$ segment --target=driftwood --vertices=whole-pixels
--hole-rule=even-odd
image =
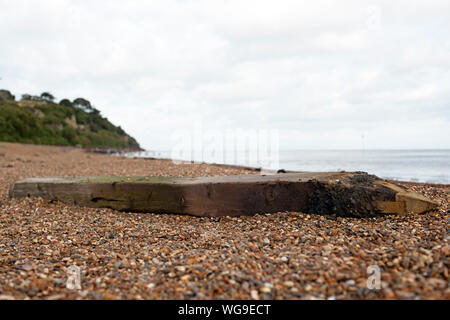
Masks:
[[[10,197],[39,197],[87,207],[105,207],[125,211],[186,214],[198,216],[232,216],[289,211],[296,211],[343,216],[373,216],[386,213],[397,214],[420,213],[435,209],[438,204],[416,193],[408,192],[401,187],[363,172],[328,172],[318,173],[305,172],[268,175],[259,175],[255,174],[234,176],[183,178],[173,177],[77,177],[53,177],[25,179],[14,183],[10,189]]]

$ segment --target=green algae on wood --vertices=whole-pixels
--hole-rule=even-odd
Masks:
[[[172,183],[177,181],[177,177],[161,176],[134,177],[113,177],[115,176],[105,177],[99,176],[95,177],[74,178],[80,182],[95,183],[128,183],[126,182],[133,183]]]

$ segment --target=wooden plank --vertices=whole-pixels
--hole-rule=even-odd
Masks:
[[[257,213],[269,213],[285,211],[298,211],[322,214],[335,214],[341,216],[372,216],[386,213],[405,214],[410,212],[417,213],[433,210],[438,204],[415,193],[407,192],[402,188],[363,172],[325,172],[319,173],[301,172],[270,175],[250,175],[203,177],[88,177],[50,177],[25,179],[14,183],[10,189],[10,196],[18,198],[29,196],[61,201],[71,204],[90,207],[106,207],[126,211],[187,214],[199,216],[250,215]]]

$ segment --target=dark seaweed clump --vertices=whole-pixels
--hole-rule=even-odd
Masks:
[[[376,176],[368,174],[364,172],[357,172],[356,174],[336,183],[324,185],[315,180],[310,181],[315,185],[315,190],[310,197],[309,201],[308,212],[323,215],[333,215],[345,217],[347,216],[360,217],[372,217],[380,214],[380,212],[373,204],[373,200],[392,200],[385,197],[391,198],[390,192],[386,197],[385,190],[382,193],[379,187],[374,186],[374,182],[378,179]]]

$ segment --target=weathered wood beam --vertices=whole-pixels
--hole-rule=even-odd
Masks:
[[[188,214],[198,216],[251,215],[257,213],[269,213],[285,211],[297,211],[322,214],[335,214],[341,216],[373,216],[385,213],[399,214],[420,213],[435,209],[436,203],[416,193],[408,192],[401,187],[363,172],[324,172],[320,173],[305,172],[270,175],[260,175],[256,174],[233,176],[199,177],[194,178],[186,177],[85,177],[81,178],[63,177],[32,178],[15,182],[10,189],[10,197],[40,197],[88,207],[106,207],[124,211]]]

